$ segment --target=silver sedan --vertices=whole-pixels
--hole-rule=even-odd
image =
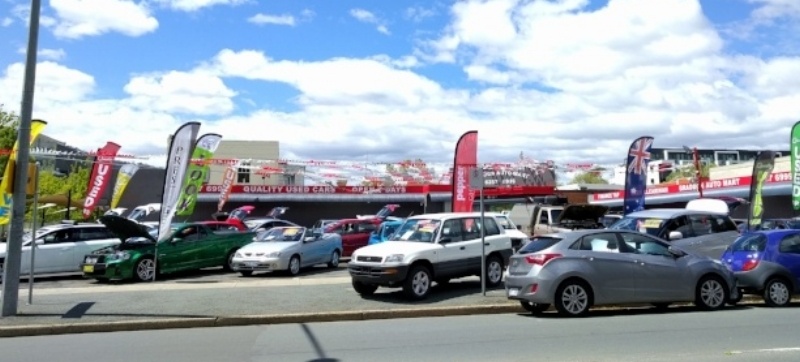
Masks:
[[[552,234],[533,238],[516,254],[512,256],[506,274],[506,294],[509,299],[518,300],[530,312],[539,313],[554,305],[560,314],[568,316],[580,316],[596,305],[651,303],[658,308],[666,308],[673,302],[692,302],[702,309],[715,310],[724,307],[726,303],[733,304],[740,299],[736,288],[734,274],[717,261],[703,256],[686,253],[655,237],[634,231],[602,230],[584,230]]]

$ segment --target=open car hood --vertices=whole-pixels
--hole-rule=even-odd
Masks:
[[[556,225],[568,221],[584,221],[591,220],[596,222],[606,214],[608,210],[608,206],[587,204],[570,204],[565,206],[559,217],[556,221]]]
[[[130,238],[145,238],[150,240],[156,242],[155,238],[149,233],[147,228],[135,221],[122,217],[114,215],[105,215],[100,217],[98,221],[107,227],[108,230],[120,239],[123,243]]]
[[[372,219],[376,218],[382,220],[386,219],[393,214],[396,209],[400,208],[400,204],[388,204],[383,207],[374,215],[357,215],[356,218],[361,220],[368,219]]]
[[[231,212],[219,212],[212,214],[212,220],[221,222],[233,220],[243,220],[252,213],[256,206],[247,205],[231,210]]]
[[[272,209],[271,209],[269,213],[265,216],[267,217],[276,219],[280,219],[280,215],[281,216],[286,213],[286,211],[290,208],[286,207],[276,207]]]

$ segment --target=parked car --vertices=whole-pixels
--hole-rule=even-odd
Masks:
[[[735,304],[739,299],[734,274],[718,262],[706,257],[688,253],[656,237],[634,231],[601,229],[574,231],[535,237],[516,254],[512,256],[506,275],[506,294],[509,299],[518,300],[524,308],[533,313],[543,312],[553,305],[560,314],[567,316],[582,316],[593,306],[615,304],[651,303],[658,308],[665,308],[676,302],[693,302],[702,309],[713,310],[723,308],[726,303]]]
[[[414,216],[406,219],[390,239],[382,243],[366,246],[355,251],[348,265],[353,287],[357,293],[363,296],[371,295],[380,287],[394,288],[401,287],[406,296],[417,301],[427,297],[433,282],[443,284],[452,279],[470,276],[481,276],[482,272],[481,252],[482,246],[480,227],[483,227],[479,213],[441,213]],[[502,281],[502,273],[508,259],[513,252],[509,236],[504,234],[493,217],[485,217],[486,286],[491,287],[498,286]]]
[[[489,212],[484,214],[484,216],[489,216],[494,217],[500,227],[503,229],[504,233],[510,237],[512,242],[512,249],[516,251],[529,240],[530,236],[521,231],[522,227],[517,225],[511,220],[507,214]]]
[[[775,307],[781,307],[789,305],[793,295],[800,293],[800,230],[792,229],[747,232],[739,237],[722,256],[722,262],[733,271],[743,294],[754,294],[761,295],[768,306]]]
[[[389,239],[397,229],[404,222],[392,220],[390,221],[387,220],[380,224],[377,230],[371,233],[369,238],[368,245],[378,244],[385,241]]]
[[[607,228],[624,217],[620,214],[607,214],[602,217],[601,216],[600,223],[604,226],[602,227]]]
[[[335,233],[341,235],[343,244],[343,257],[350,257],[355,250],[368,245],[371,233],[377,230],[382,221],[381,219],[373,218],[367,219],[343,219],[327,226],[324,233]]]
[[[80,265],[85,277],[96,279],[100,281],[132,279],[139,281],[153,280],[154,273],[167,274],[182,271],[221,266],[228,270],[232,270],[231,265],[235,251],[252,241],[254,232],[224,231],[213,231],[201,223],[188,223],[175,226],[174,231],[157,241],[154,232],[150,232],[143,226],[131,220],[108,214],[98,219],[123,242],[118,245],[97,250],[86,255]],[[158,254],[155,258],[156,246]]]
[[[313,232],[315,232],[319,233],[324,232],[325,229],[326,231],[327,226],[335,223],[340,220],[338,219],[320,219],[312,226]]]
[[[735,223],[727,214],[728,206],[724,201],[714,199],[699,199],[688,202],[685,209],[673,208],[651,209],[628,214],[607,229],[612,230],[628,230],[639,231],[668,241],[673,245],[690,252],[719,260],[724,251],[740,234]]]
[[[120,240],[103,225],[94,223],[80,223],[67,220],[57,224],[49,225],[39,228],[36,233],[36,246],[34,275],[52,273],[81,273],[80,265],[84,255],[96,249],[119,244]],[[30,257],[32,241],[32,233],[29,231],[23,235],[21,266],[20,271],[22,275],[28,275],[30,271]],[[0,246],[0,272],[1,274],[7,251],[7,243],[3,242]]]
[[[257,237],[255,241],[239,249],[234,255],[232,262],[232,268],[245,276],[250,276],[257,271],[286,271],[293,276],[298,275],[302,268],[326,263],[329,268],[338,267],[342,250],[342,243],[341,236],[334,234],[315,234],[305,227],[291,226],[289,227],[275,227]]]

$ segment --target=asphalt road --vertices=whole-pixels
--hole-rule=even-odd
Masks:
[[[651,311],[596,312],[584,319],[564,319],[549,315],[537,318],[526,315],[495,315],[301,324],[151,331],[12,338],[0,340],[0,354],[3,362],[46,361],[57,355],[59,362],[85,362],[111,359],[118,362],[165,361],[314,361],[561,361],[668,361],[682,360],[701,361],[800,361],[800,342],[796,337],[799,308],[775,309],[750,307],[713,312],[694,312],[690,309],[677,309],[659,314]]]

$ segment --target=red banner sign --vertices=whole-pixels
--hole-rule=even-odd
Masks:
[[[739,177],[715,180],[703,181],[703,191],[733,187],[749,187],[751,184],[751,176],[745,176]],[[650,185],[646,190],[646,195],[661,195],[685,192],[697,192],[697,184],[681,184],[679,185]],[[590,195],[590,200],[595,201],[616,200],[624,198],[624,191],[617,191],[613,192],[599,193]],[[771,174],[767,183],[774,183],[787,182],[791,181],[791,176],[790,172],[779,172]]]
[[[413,194],[440,193],[449,193],[453,188],[449,185],[417,185],[382,187],[358,186],[279,186],[257,185],[233,185],[230,189],[230,194],[354,194]],[[555,191],[553,186],[521,186],[517,187],[509,187],[487,188],[483,191],[486,197],[511,196],[534,196],[553,195]],[[217,194],[225,190],[222,185],[204,185],[200,193]]]

